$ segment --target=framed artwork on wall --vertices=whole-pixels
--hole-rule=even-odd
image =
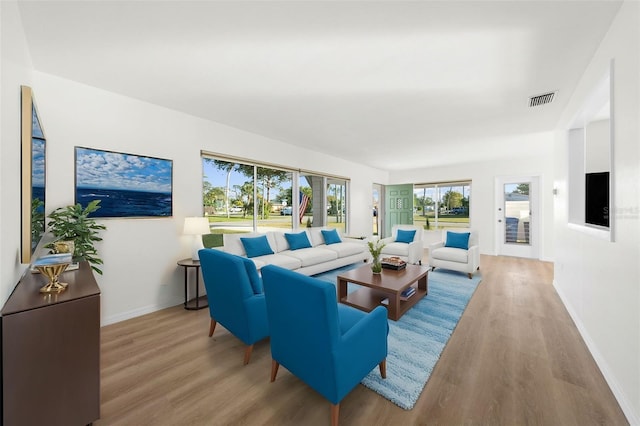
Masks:
[[[93,200],[99,199],[101,208],[91,214],[91,217],[113,218],[122,217],[172,217],[172,160],[82,147],[75,147],[75,203],[79,203],[84,207]]]

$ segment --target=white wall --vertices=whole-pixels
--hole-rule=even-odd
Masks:
[[[559,190],[555,202],[554,234],[555,238],[555,286],[631,424],[640,425],[640,212],[638,184],[640,180],[640,105],[640,52],[640,5],[636,2],[625,2],[577,87],[563,115],[557,137],[555,155],[555,183]],[[614,242],[582,232],[579,227],[568,226],[568,206],[571,194],[567,194],[569,169],[567,128],[607,69],[611,58],[615,60],[612,123],[614,127],[613,184],[614,207],[612,216],[614,221]]]
[[[610,167],[610,120],[599,120],[588,124],[585,136],[585,159],[584,172],[589,173],[609,171]]]
[[[537,147],[529,158],[511,158],[467,164],[448,165],[437,168],[417,169],[391,173],[389,179],[392,184],[409,183],[424,183],[461,180],[472,180],[470,204],[470,226],[479,232],[481,254],[495,255],[497,251],[495,234],[497,226],[495,190],[495,178],[514,176],[540,176],[540,182],[540,259],[549,260],[553,259],[552,230],[550,225],[553,221],[552,181],[553,175],[553,132],[527,135],[527,139],[535,139]],[[519,143],[519,137],[513,137],[512,143]]]
[[[98,249],[104,261],[103,276],[96,276],[102,291],[103,324],[113,322],[181,303],[183,299],[183,271],[176,266],[176,260],[190,256],[190,238],[181,235],[184,217],[202,214],[201,198],[202,184],[201,150],[254,159],[270,163],[351,177],[351,233],[367,235],[371,234],[371,189],[373,181],[387,181],[386,173],[339,159],[297,148],[253,134],[50,75],[36,72],[34,86],[41,120],[47,136],[47,212],[74,202],[74,146],[80,146],[164,158],[173,160],[174,217],[158,219],[101,219],[108,228]]]
[[[20,200],[20,180],[21,176],[20,159],[21,136],[20,131],[20,86],[32,84],[32,70],[31,59],[28,51],[17,4],[9,1],[1,1],[0,6],[0,115],[1,119],[0,132],[0,236],[0,301],[4,302],[11,292],[25,268],[20,262],[20,225],[21,221]]]
[[[388,177],[387,173],[325,155],[297,148],[256,135],[46,74],[34,72],[21,23],[19,11],[15,2],[1,2],[1,111],[0,182],[2,186],[0,198],[0,304],[4,304],[26,267],[20,263],[20,85],[32,85],[47,140],[47,212],[74,202],[74,146],[81,146],[172,159],[174,167],[174,217],[166,219],[106,219],[102,221],[108,228],[98,249],[105,263],[103,276],[96,276],[102,291],[102,321],[106,324],[181,303],[183,299],[183,275],[176,265],[176,260],[190,256],[190,239],[181,235],[183,217],[201,214],[202,176],[200,150],[223,153],[297,168],[350,177],[350,232],[357,235],[371,235],[371,189],[373,181],[385,183]]]

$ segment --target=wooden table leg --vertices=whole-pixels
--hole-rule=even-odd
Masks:
[[[400,308],[400,303],[401,299],[399,294],[390,294],[388,298],[389,298],[389,304],[388,309],[389,307],[388,317],[396,322],[399,318]]]
[[[418,280],[418,288],[426,291],[425,296],[428,294],[428,272],[426,275]]]
[[[344,298],[346,298],[347,294],[347,287],[348,283],[347,281],[342,279],[338,279],[338,302],[339,302]]]
[[[188,276],[188,268],[186,267],[184,267],[184,305],[185,309],[187,308],[188,298],[188,290],[187,286]]]

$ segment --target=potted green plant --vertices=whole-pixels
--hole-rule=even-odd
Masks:
[[[72,241],[74,246],[73,251],[73,261],[86,260],[97,273],[102,274],[102,271],[95,265],[102,265],[103,261],[99,258],[94,243],[103,239],[99,236],[100,231],[105,230],[105,226],[97,223],[95,219],[87,217],[92,213],[99,209],[100,200],[92,200],[84,209],[80,203],[56,209],[47,216],[50,220],[48,224],[49,228],[56,240],[46,246],[55,249],[57,243],[64,241]]]
[[[380,255],[382,250],[385,245],[381,240],[374,241],[376,242],[370,241],[368,243],[369,251],[372,256],[372,260],[371,267],[373,273],[376,274],[381,273],[382,267],[380,260]]]

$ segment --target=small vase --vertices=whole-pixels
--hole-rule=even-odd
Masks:
[[[380,260],[378,257],[374,257],[372,261],[371,268],[373,273],[376,274],[380,274],[382,270],[382,268]]]

